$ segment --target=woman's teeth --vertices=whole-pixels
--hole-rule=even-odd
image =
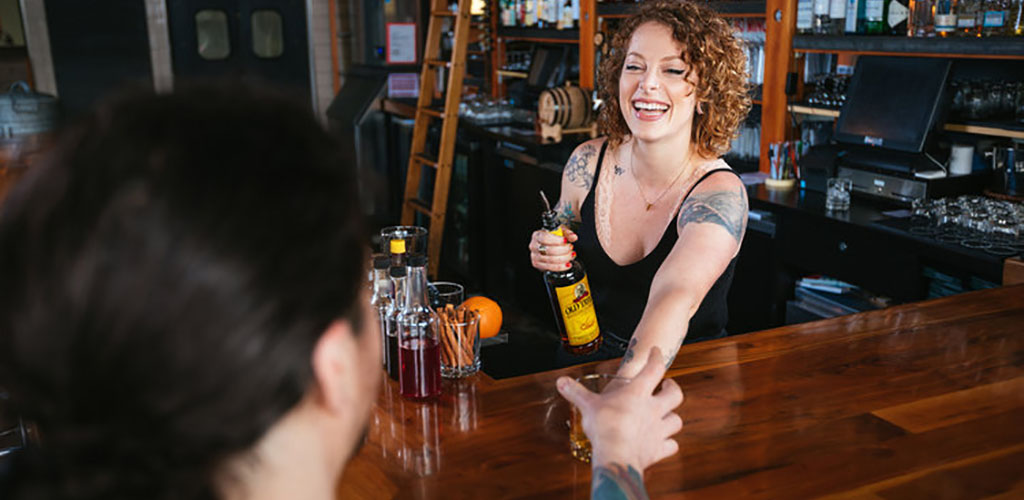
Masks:
[[[665,111],[669,108],[667,105],[651,103],[641,102],[635,102],[634,107],[639,110],[658,111]]]

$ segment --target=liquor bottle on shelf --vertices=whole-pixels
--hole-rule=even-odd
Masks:
[[[536,27],[538,18],[537,13],[537,0],[525,0],[524,20],[523,25],[530,28]]]
[[[892,35],[901,36],[909,36],[908,29],[908,19],[910,12],[909,6],[907,0],[886,0],[885,13],[885,24]]]
[[[829,13],[829,22],[827,32],[832,35],[842,35],[846,25],[847,0],[830,0]]]
[[[558,27],[560,29],[572,29],[574,26],[573,15],[572,0],[564,0],[564,3],[560,9]]]
[[[408,277],[404,308],[398,318],[399,332],[399,385],[402,396],[416,400],[422,400],[437,397],[441,391],[440,344],[438,335],[439,320],[435,312],[429,307],[426,273],[427,260],[425,256],[417,255],[409,258]]]
[[[864,0],[847,0],[846,21],[844,30],[845,34],[854,34],[863,33],[866,20],[866,9]]]
[[[1010,11],[1010,16],[1007,25],[1007,35],[1012,36],[1024,36],[1024,0],[1015,0]]]
[[[815,4],[815,0],[799,0],[798,3],[797,12],[796,29],[798,34],[805,35],[812,33],[813,16],[814,18],[813,9]]]
[[[957,17],[957,33],[959,36],[972,37],[980,36],[981,22],[980,18],[982,14],[981,7],[981,0],[959,0],[956,5],[955,9]]]
[[[398,319],[402,312],[405,302],[407,279],[407,270],[406,266],[390,267],[389,272],[393,288],[393,299],[386,310],[384,324],[385,345],[381,347],[386,351],[385,359],[387,374],[394,380],[399,380],[399,362],[398,358],[399,348],[399,334]]]
[[[544,279],[563,347],[568,352],[575,355],[591,354],[600,347],[602,340],[589,284],[584,266],[578,259],[572,261],[566,270],[558,272],[545,271]],[[563,236],[562,229],[557,220],[557,213],[551,209],[545,196],[541,194],[547,209],[542,215],[542,228],[557,236]]]
[[[953,35],[957,28],[957,18],[954,0],[937,0],[935,6],[934,27],[937,34],[942,37],[949,37]]]
[[[372,290],[371,303],[377,316],[382,342],[382,365],[386,371],[388,366],[387,319],[388,309],[392,306],[394,298],[394,287],[389,273],[390,259],[386,256],[380,256],[373,259],[372,282]]]
[[[1009,3],[1005,0],[984,0],[983,7],[983,13],[982,36],[998,36],[1003,35],[1006,28],[1006,22],[1008,17]]]
[[[933,0],[910,0],[911,13],[908,22],[908,36],[917,37],[935,37],[933,10],[934,4]]]
[[[880,35],[886,33],[884,21],[885,0],[866,0],[865,5],[865,21],[863,29],[863,33],[870,35]]]
[[[814,0],[813,7],[812,32],[817,35],[826,35],[830,33],[831,22],[830,13],[831,0]]]

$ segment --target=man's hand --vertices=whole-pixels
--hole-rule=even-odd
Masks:
[[[678,443],[671,437],[681,430],[683,423],[681,417],[673,411],[683,402],[683,392],[672,379],[662,380],[666,370],[665,361],[660,350],[656,347],[651,349],[646,365],[630,382],[607,390],[601,394],[595,394],[568,377],[560,377],[557,382],[557,389],[566,399],[577,407],[581,414],[583,428],[591,443],[592,449],[592,463],[595,469],[614,464],[626,467],[632,467],[641,472],[649,466],[678,452]]]

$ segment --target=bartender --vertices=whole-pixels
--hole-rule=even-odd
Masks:
[[[562,238],[541,230],[535,231],[529,244],[532,265],[540,271],[562,271],[577,254],[586,265],[604,342],[592,359],[623,357],[620,375],[635,376],[655,345],[667,354],[670,365],[682,343],[726,336],[726,298],[746,225],[748,204],[743,183],[720,157],[729,149],[731,139],[750,108],[744,52],[730,25],[712,10],[692,2],[657,0],[642,3],[638,13],[624,21],[612,41],[610,55],[602,62],[598,92],[604,103],[598,123],[605,136],[579,145],[564,167],[558,211],[560,222],[569,229]]]

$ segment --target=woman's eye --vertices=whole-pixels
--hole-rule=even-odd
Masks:
[[[637,71],[642,69],[639,65],[631,64],[627,64],[625,67],[626,70],[633,71]]]
[[[686,70],[680,69],[667,69],[666,72],[673,75],[677,75],[681,76],[686,74]]]

